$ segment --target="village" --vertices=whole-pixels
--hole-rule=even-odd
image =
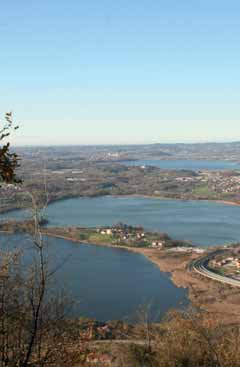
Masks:
[[[223,275],[230,277],[234,279],[240,280],[240,250],[239,246],[235,248],[222,255],[216,256],[209,263],[209,267],[213,270]]]
[[[140,226],[135,226],[137,227],[127,225],[122,223],[115,224],[111,227],[107,227],[97,228],[96,232],[102,235],[108,236],[117,244],[122,244],[130,246],[147,247],[151,246],[160,249],[167,245],[168,241],[170,240],[169,236],[163,233],[152,233],[144,231],[144,228]]]
[[[206,251],[204,249],[193,246],[187,241],[177,241],[170,238],[167,234],[158,232],[151,232],[145,231],[143,227],[139,226],[131,226],[121,223],[120,223],[111,227],[107,227],[97,228],[96,232],[101,235],[106,239],[110,240],[117,245],[121,245],[139,247],[148,247],[160,250],[164,249],[170,252],[185,253],[189,253],[194,252],[200,254],[204,253]]]

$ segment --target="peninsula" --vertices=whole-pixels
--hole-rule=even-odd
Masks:
[[[43,221],[41,230],[42,234],[48,237],[53,237],[60,238],[74,242],[80,245],[88,244],[93,245],[117,247],[144,255],[162,271],[171,274],[171,279],[176,286],[181,287],[188,288],[189,292],[189,298],[193,305],[202,308],[219,315],[224,323],[229,324],[239,321],[240,323],[239,308],[240,297],[239,290],[240,281],[239,277],[240,259],[240,245],[236,244],[231,246],[221,246],[212,248],[199,248],[188,242],[182,241],[174,240],[165,233],[145,231],[143,227],[137,227],[131,226],[121,223],[111,226],[89,228],[73,227],[50,227]],[[22,222],[12,221],[0,224],[0,231],[5,233],[24,232],[32,233],[33,227],[33,223],[30,219]],[[216,270],[216,266],[220,274],[228,279],[233,279],[232,284],[228,281],[219,281]],[[199,267],[203,262],[205,270]],[[211,272],[211,276],[206,275],[206,271]]]

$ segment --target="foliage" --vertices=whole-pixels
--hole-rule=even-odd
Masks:
[[[67,318],[67,312],[71,304],[67,297],[56,293],[52,285],[54,270],[49,270],[47,254],[39,230],[37,233],[32,235],[32,239],[33,245],[32,249],[27,248],[28,253],[24,255],[24,251],[19,252],[0,251],[0,367],[15,367],[72,366],[73,362],[81,360],[85,358],[87,344],[82,342],[79,337],[79,328],[75,328]],[[73,345],[78,348],[69,350],[69,345]],[[29,259],[26,263],[25,255]]]
[[[140,320],[135,329],[135,342],[124,350],[124,358],[119,366],[152,367],[238,367],[240,358],[240,347],[239,343],[240,333],[240,329],[239,325],[226,325],[222,324],[220,319],[215,315],[195,309],[190,309],[185,311],[172,311],[168,315],[160,324],[151,324],[148,322]]]
[[[16,174],[16,169],[19,165],[19,158],[17,154],[15,153],[11,153],[10,150],[10,144],[11,143],[7,142],[0,147],[0,179],[2,182],[11,183],[18,183],[21,181],[17,179]],[[0,130],[0,141],[2,141],[6,139],[6,138],[10,136],[12,130],[14,130],[18,129],[18,126],[14,125],[11,111],[10,113],[5,113],[5,117],[2,128]]]

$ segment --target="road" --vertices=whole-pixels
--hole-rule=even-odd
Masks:
[[[208,268],[208,264],[212,257],[213,258],[216,253],[218,252],[214,252],[214,253],[196,260],[195,261],[191,263],[190,268],[200,274],[206,277],[219,282],[230,285],[235,287],[239,287],[240,289],[240,280],[232,279],[233,278],[223,276],[212,271]]]

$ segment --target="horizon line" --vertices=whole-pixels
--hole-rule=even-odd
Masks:
[[[96,146],[101,147],[110,146],[108,147],[119,146],[144,146],[149,145],[147,146],[154,145],[175,145],[179,144],[186,145],[191,145],[196,144],[194,145],[215,144],[233,144],[240,143],[240,140],[231,140],[215,141],[211,140],[207,141],[191,141],[185,142],[187,141],[166,142],[146,143],[77,143],[79,144],[73,143],[74,144],[69,143],[49,144],[15,144],[11,143],[11,146],[17,148],[30,147],[28,148],[39,147],[76,147],[80,146],[87,147],[92,147]]]

